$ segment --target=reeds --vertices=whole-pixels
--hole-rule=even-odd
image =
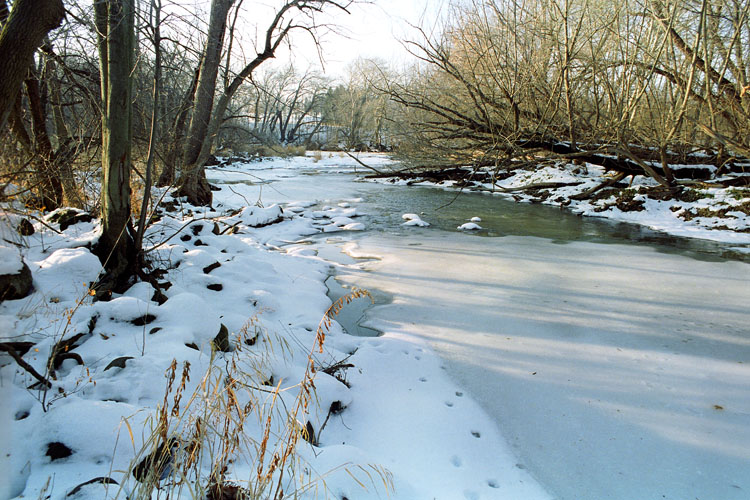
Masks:
[[[275,382],[268,376],[270,363],[279,356],[286,357],[291,351],[284,339],[271,337],[255,316],[236,335],[235,349],[230,353],[212,352],[208,368],[198,384],[190,385],[192,366],[185,361],[180,370],[175,359],[166,371],[166,385],[163,399],[149,423],[147,434],[129,469],[129,489],[124,481],[118,494],[131,500],[158,498],[185,498],[215,500],[242,500],[298,498],[306,493],[327,492],[324,475],[313,477],[312,468],[305,466],[297,451],[300,438],[314,446],[319,438],[308,418],[312,405],[317,403],[315,392],[316,353],[323,352],[326,336],[338,311],[352,300],[370,295],[366,290],[356,290],[331,305],[319,324],[306,360],[304,375],[298,383],[289,385],[282,379]],[[391,486],[389,473],[380,467],[342,464],[343,468],[351,466],[378,487],[371,471],[381,480],[387,491]],[[131,441],[136,445],[130,424],[126,422]],[[359,485],[365,485],[346,469]],[[273,352],[280,347],[281,353]]]

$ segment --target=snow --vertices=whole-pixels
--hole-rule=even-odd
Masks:
[[[182,204],[183,212],[168,212],[147,230],[146,241],[154,261],[167,268],[164,305],[152,300],[153,288],[142,282],[108,302],[93,302],[88,290],[102,268],[86,246],[98,237],[98,221],[75,224],[58,234],[38,226],[36,235],[25,238],[24,258],[29,263],[37,288],[28,298],[0,304],[1,340],[36,342],[24,359],[42,374],[58,340],[77,339],[69,348],[84,364],[69,358],[56,368],[51,392],[26,389],[35,381],[12,361],[2,358],[0,380],[2,442],[0,498],[63,498],[77,486],[96,477],[112,477],[119,485],[92,484],[80,489],[75,498],[99,498],[132,493],[139,483],[127,472],[142,456],[137,453],[148,444],[164,398],[169,366],[176,361],[178,384],[183,363],[190,363],[190,380],[185,381],[183,407],[192,394],[202,397],[198,388],[204,373],[222,374],[240,362],[251,381],[238,397],[243,401],[256,401],[258,416],[247,418],[242,439],[261,441],[267,415],[276,435],[283,436],[285,408],[293,408],[311,351],[318,368],[344,360],[354,366],[338,373],[348,385],[319,370],[314,374],[315,394],[306,410],[297,415],[300,425],[308,419],[319,436],[315,446],[299,440],[295,452],[307,467],[286,475],[285,492],[298,491],[301,498],[390,498],[414,500],[438,498],[545,499],[550,497],[515,461],[491,418],[445,374],[441,360],[420,340],[395,333],[369,338],[349,336],[335,320],[328,328],[322,353],[314,349],[315,332],[331,303],[324,284],[333,266],[304,244],[311,235],[333,232],[343,234],[366,230],[356,196],[323,204],[296,197],[286,206],[272,204],[265,208],[246,204],[256,186],[219,183],[213,211]],[[228,477],[240,484],[255,475],[254,453],[240,451],[228,469]],[[49,443],[64,443],[73,455],[52,461],[46,454]],[[226,326],[233,352],[215,351],[212,340]],[[185,435],[192,420],[172,418],[170,431]],[[337,157],[319,161],[345,171],[357,168]],[[332,415],[322,429],[334,401],[346,408],[340,414]],[[236,179],[240,174],[216,169],[210,175]],[[122,368],[104,369],[123,356],[129,357]],[[296,169],[294,161],[263,162],[264,167],[279,162]],[[305,490],[304,483],[319,478],[314,489]],[[383,164],[382,155],[367,160]],[[298,160],[310,167],[310,158]]]
[[[525,237],[481,238],[437,230],[418,237],[371,234],[346,248],[349,255],[380,255],[362,271],[349,268],[339,278],[349,285],[376,289],[395,298],[368,311],[366,326],[425,341],[443,357],[447,373],[494,418],[516,457],[514,462],[532,473],[559,500],[576,500],[670,498],[700,498],[745,499],[750,488],[747,466],[750,460],[750,367],[750,342],[747,338],[750,266],[742,262],[703,262],[684,256],[659,253],[645,246],[580,243],[558,244],[549,240]]]
[[[77,499],[125,496],[138,485],[128,472],[149,440],[165,397],[166,373],[175,360],[177,386],[185,362],[190,363],[190,380],[185,382],[182,412],[192,394],[203,403],[202,375],[212,372],[222,388],[230,371],[248,384],[237,391],[238,404],[254,403],[241,433],[241,449],[228,466],[228,478],[242,485],[257,475],[255,444],[261,442],[268,417],[272,436],[284,436],[286,409],[293,408],[312,352],[315,395],[296,417],[302,427],[309,421],[316,433],[316,445],[299,440],[295,450],[302,466],[287,471],[285,490],[302,498],[487,499],[496,500],[661,498],[743,498],[750,489],[745,472],[750,446],[747,322],[749,265],[741,262],[702,262],[637,247],[575,243],[564,245],[532,237],[481,238],[453,231],[404,231],[385,240],[373,237],[364,200],[366,191],[348,178],[316,185],[314,173],[364,171],[350,158],[324,152],[321,157],[279,158],[209,169],[208,178],[219,186],[212,210],[182,204],[183,212],[165,212],[146,234],[150,255],[166,272],[165,304],[155,303],[151,286],[141,282],[109,302],[93,302],[88,290],[102,268],[87,247],[99,237],[98,221],[76,224],[59,233],[37,223],[32,237],[14,235],[34,276],[35,290],[28,298],[0,303],[0,339],[36,343],[23,358],[42,374],[58,340],[79,338],[69,349],[83,360],[67,359],[56,368],[51,392],[27,388],[35,381],[7,357],[0,357],[0,471],[0,498],[64,498],[73,488],[96,477],[113,477],[120,485],[93,484],[80,490]],[[325,282],[334,273],[348,285],[370,287],[376,304],[366,312],[362,325],[384,332],[380,337],[353,337],[333,318],[320,353],[315,334],[331,303]],[[688,230],[703,238],[704,227],[681,219],[654,200],[647,200],[667,231]],[[605,215],[657,226],[656,215],[622,213],[610,208]],[[74,454],[54,461],[44,454],[52,441],[67,444]],[[187,436],[195,419],[170,417],[170,430]],[[216,351],[213,340],[224,326],[229,333],[231,352]],[[362,155],[363,162],[382,169],[391,162],[385,155]],[[396,225],[429,225],[417,214],[405,212]],[[744,249],[742,233],[711,230]],[[331,375],[320,369],[340,362],[353,365]],[[713,195],[734,207],[741,201],[719,192]],[[19,252],[10,248],[0,261],[7,266]],[[129,357],[122,368],[104,369],[123,355]],[[582,203],[572,209],[603,214]],[[684,205],[685,210],[708,206],[699,201]],[[742,226],[744,212],[728,210]],[[328,416],[335,403],[346,408]],[[479,227],[475,216],[464,226]],[[185,490],[174,498],[193,498]],[[516,182],[535,182],[531,175]]]
[[[23,264],[19,252],[7,246],[0,245],[0,275],[12,275],[17,274],[21,271]]]
[[[458,230],[465,231],[481,230],[483,228],[477,224],[473,222],[469,222],[461,225],[457,227]]]
[[[421,219],[420,215],[413,213],[406,213],[402,215],[402,219],[407,222],[402,223],[402,227],[403,226],[430,227],[429,223]]]

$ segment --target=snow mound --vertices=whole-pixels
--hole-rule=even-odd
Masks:
[[[467,231],[479,230],[483,229],[482,227],[477,224],[473,222],[463,223],[462,225],[457,227],[458,230]]]
[[[10,275],[19,273],[22,268],[22,263],[21,258],[17,251],[15,251],[9,247],[5,246],[0,246],[0,275]]]
[[[419,215],[412,213],[407,213],[402,215],[402,217],[406,222],[402,223],[403,226],[411,226],[426,227],[430,226],[430,224],[421,219]]]

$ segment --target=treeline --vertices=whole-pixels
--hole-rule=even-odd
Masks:
[[[280,0],[271,4],[233,0],[206,0],[195,5],[163,0],[0,0],[0,129],[0,198],[22,199],[30,207],[48,210],[70,204],[101,213],[104,227],[102,258],[108,262],[137,262],[153,184],[172,187],[194,205],[209,205],[212,197],[203,167],[213,153],[251,153],[262,145],[394,151],[415,167],[471,165],[500,169],[538,162],[542,156],[601,163],[625,176],[644,172],[669,189],[679,185],[671,165],[694,162],[715,164],[717,176],[738,169],[737,158],[750,155],[750,3],[745,0],[468,0],[455,3],[442,29],[426,30],[404,44],[420,62],[397,73],[382,63],[359,61],[350,67],[345,78],[333,82],[316,72],[266,64],[283,50],[320,42],[319,12],[346,15],[350,0]],[[115,282],[134,271],[108,266]],[[94,189],[102,194],[96,198],[87,197]]]
[[[667,187],[676,182],[670,164],[700,162],[717,165],[720,174],[732,168],[736,157],[750,154],[750,4],[744,0],[639,0],[614,2],[598,0],[473,0],[456,4],[444,29],[437,36],[424,31],[407,45],[422,62],[416,73],[391,80],[382,90],[411,112],[399,115],[407,119],[409,133],[401,142],[401,153],[415,165],[461,164],[506,166],[513,160],[537,152],[570,158],[583,157],[591,159],[595,153],[648,173]]]
[[[246,86],[233,101],[233,110],[227,118],[218,142],[222,147],[235,152],[252,151],[254,145],[299,145],[309,149],[333,150],[337,149],[391,151],[395,144],[390,120],[395,107],[384,93],[375,88],[373,82],[382,80],[383,65],[371,61],[359,60],[350,64],[344,76],[334,80],[312,71],[301,72],[292,65],[285,68],[259,72],[250,85]]]

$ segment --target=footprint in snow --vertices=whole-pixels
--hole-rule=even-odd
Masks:
[[[455,394],[457,397],[462,397],[463,395],[463,393],[459,391],[456,391]]]
[[[425,377],[420,377],[419,380],[421,382],[427,382],[427,378]]]
[[[454,403],[450,401],[446,401],[445,404],[448,407],[453,407],[454,405]]]
[[[490,488],[494,488],[495,489],[499,488],[499,484],[494,480],[488,480],[488,482],[487,483]]]
[[[451,457],[450,461],[453,466],[458,468],[462,466],[462,460],[457,456],[455,455]]]
[[[472,430],[471,432],[472,436],[476,438],[480,438],[481,436],[480,432],[478,431]]]

